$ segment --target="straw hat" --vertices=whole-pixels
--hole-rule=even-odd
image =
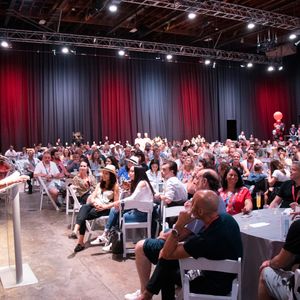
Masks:
[[[116,177],[116,169],[114,165],[110,165],[110,164],[106,166],[101,169],[103,171],[107,171],[115,175]]]
[[[125,160],[129,162],[130,162],[134,165],[138,165],[139,164],[139,160],[137,156],[132,156],[128,159]]]

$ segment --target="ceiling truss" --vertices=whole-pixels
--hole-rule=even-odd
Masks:
[[[155,7],[174,10],[188,12],[194,12],[199,14],[217,17],[233,20],[244,22],[253,22],[265,26],[289,30],[295,30],[300,28],[300,18],[258,9],[248,7],[222,1],[212,0],[187,0],[183,1],[155,0],[120,0],[123,2],[135,4]]]
[[[0,37],[5,38],[12,42],[61,45],[66,45],[76,47],[98,48],[107,49],[123,49],[129,51],[163,54],[169,54],[181,56],[204,58],[241,62],[250,62],[258,64],[269,64],[270,60],[266,56],[262,55],[251,54],[231,51],[226,51],[215,49],[195,47],[181,45],[132,40],[93,36],[86,36],[69,34],[65,34],[54,32],[44,32],[20,30],[15,30],[0,28]]]

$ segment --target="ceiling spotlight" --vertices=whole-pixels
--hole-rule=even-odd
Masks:
[[[2,40],[1,43],[1,47],[5,48],[9,48],[9,44],[6,40]]]
[[[267,72],[271,72],[274,71],[274,67],[272,66],[268,66],[267,70],[269,71]]]
[[[173,56],[171,54],[167,54],[169,55],[166,55],[166,59],[168,60],[172,60]]]
[[[121,50],[118,51],[119,56],[124,56],[125,55],[125,51],[121,49]]]
[[[207,58],[204,62],[205,65],[210,65],[211,61],[208,59]]]
[[[247,63],[247,67],[250,68],[254,67],[253,66],[253,64],[254,63],[251,62]]]
[[[109,7],[109,11],[114,13],[114,11],[115,13],[118,9],[117,5],[113,4],[112,3]]]
[[[133,33],[135,33],[139,30],[135,27],[133,28],[128,32]]]
[[[192,20],[196,18],[196,14],[192,12],[191,11],[188,15],[188,17],[191,21]]]
[[[278,71],[282,71],[283,70],[283,66],[281,65],[278,67]]]
[[[213,62],[213,68],[214,70],[216,66],[216,62]]]
[[[243,64],[241,64],[240,67],[243,68],[246,66]]]
[[[255,26],[256,25],[252,22],[250,22],[249,24],[248,22],[247,28],[249,29],[253,29]]]
[[[61,52],[64,54],[68,54],[70,52],[69,48],[65,46],[66,47],[62,47]]]
[[[294,34],[290,34],[289,37],[289,39],[292,40],[296,39],[297,35],[296,37],[296,34],[292,33]]]

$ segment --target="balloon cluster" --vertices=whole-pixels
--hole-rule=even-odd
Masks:
[[[274,128],[272,132],[274,140],[278,140],[282,141],[284,138],[284,130],[285,126],[283,122],[281,121],[283,117],[283,114],[280,112],[278,111],[274,113],[273,116],[276,122],[273,125]]]

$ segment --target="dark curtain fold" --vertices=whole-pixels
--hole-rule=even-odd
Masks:
[[[232,119],[237,121],[237,131],[244,130],[248,136],[251,133],[260,138],[270,138],[274,123],[273,114],[276,110],[282,111],[287,128],[300,116],[299,63],[291,63],[289,72],[268,74],[261,68],[248,70],[237,67],[219,66],[214,69],[195,63],[170,63],[145,59],[124,59],[108,57],[74,55],[66,56],[43,53],[33,53],[8,51],[0,53],[0,116],[1,150],[4,151],[11,143],[19,149],[22,145],[31,146],[36,143],[52,143],[59,137],[65,142],[70,142],[73,131],[81,131],[87,141],[94,141],[98,142],[108,136],[111,141],[132,142],[138,132],[148,132],[151,137],[158,135],[172,139],[182,139],[201,134],[209,141],[227,139],[227,120]]]

